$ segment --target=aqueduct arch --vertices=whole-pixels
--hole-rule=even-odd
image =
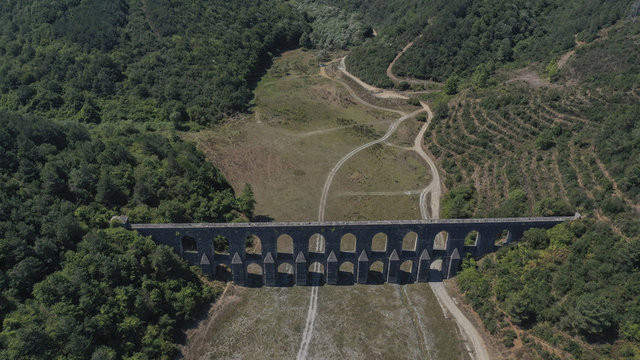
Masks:
[[[462,257],[468,253],[477,258],[494,251],[497,247],[495,243],[507,231],[508,235],[504,242],[509,243],[520,239],[524,231],[530,228],[550,228],[557,224],[579,218],[578,214],[571,217],[413,220],[399,221],[321,222],[227,223],[177,224],[129,224],[126,217],[116,217],[127,228],[151,237],[157,243],[170,246],[191,264],[200,266],[206,274],[215,275],[217,269],[225,266],[231,269],[232,278],[235,284],[256,286],[255,281],[267,286],[279,286],[278,275],[284,263],[293,270],[293,279],[296,285],[316,285],[321,282],[310,280],[320,278],[315,274],[320,267],[323,274],[321,283],[335,285],[339,282],[340,265],[347,263],[353,266],[353,283],[363,284],[373,282],[369,279],[371,266],[378,263],[383,263],[382,281],[394,283],[403,282],[425,282],[429,280],[430,265],[433,260],[442,259],[442,278],[449,278],[456,274]],[[213,239],[223,239],[228,240],[228,251],[215,251]],[[434,242],[443,239],[439,234],[443,232],[447,234],[443,248],[434,248]],[[250,236],[261,243],[248,248],[245,242]],[[252,263],[262,270],[261,274],[247,271]],[[316,262],[323,266],[314,265],[312,272],[309,267]],[[323,245],[315,245],[320,238]]]

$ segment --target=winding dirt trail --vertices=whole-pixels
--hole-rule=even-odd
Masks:
[[[474,352],[469,354],[475,359],[480,360],[489,360],[490,357],[483,339],[479,332],[467,317],[462,312],[457,306],[447,292],[443,282],[430,281],[430,285],[439,302],[455,319],[463,335],[471,344]]]
[[[411,41],[400,51],[389,65],[386,71],[386,75],[395,83],[401,82],[402,81],[406,81],[405,79],[401,79],[396,76],[392,71],[393,67],[398,59],[410,48],[413,46],[414,42],[415,41]],[[421,34],[420,37],[422,36]]]
[[[334,178],[340,168],[351,158],[360,152],[376,144],[386,141],[395,131],[400,124],[404,121],[415,116],[425,110],[423,108],[402,116],[393,123],[382,137],[360,146],[350,152],[341,159],[336,164],[331,170],[328,175],[323,190],[319,207],[319,216],[318,221],[324,221],[325,215],[326,202],[328,197],[328,193]]]
[[[472,344],[473,350],[472,357],[479,360],[489,360],[490,358],[484,340],[478,331],[468,318],[464,315],[454,302],[447,292],[443,282],[441,281],[430,281],[429,284],[441,305],[444,308],[454,317],[463,335]],[[427,194],[431,193],[430,212],[431,218],[435,219],[439,218],[441,190],[441,183],[436,164],[426,153],[422,146],[424,134],[430,125],[433,118],[433,113],[427,104],[421,102],[422,106],[427,110],[428,118],[416,137],[414,143],[413,150],[421,156],[429,166],[430,170],[433,175],[433,181],[423,191],[420,196],[420,210],[423,219],[429,219],[429,214],[427,208],[426,198]]]
[[[441,180],[435,163],[431,157],[425,152],[422,146],[425,132],[429,127],[433,119],[433,114],[429,106],[425,103],[421,101],[421,104],[427,113],[428,115],[427,119],[415,139],[412,149],[414,151],[428,164],[432,177],[432,182],[420,193],[419,206],[422,218],[424,219],[428,219],[430,214],[433,219],[439,218],[440,205],[439,201],[442,193],[441,186]],[[426,200],[426,196],[431,193],[430,211],[428,211]]]
[[[405,77],[403,78],[396,76],[393,72],[393,68],[397,60],[401,58],[404,53],[411,48],[414,44],[415,40],[410,42],[400,51],[389,65],[386,70],[386,75],[395,83],[405,82],[411,84],[417,84],[425,86],[434,85],[439,85],[439,83],[435,81]],[[417,92],[411,92],[411,94],[424,93],[422,90]],[[422,37],[422,33],[418,37],[418,39]]]
[[[389,98],[408,99],[408,97],[391,90],[379,88],[372,85],[366,83],[359,78],[347,71],[345,61],[346,57],[342,57],[340,61],[338,68],[343,73],[365,89],[371,92],[375,97],[384,98]],[[367,103],[366,106],[372,107],[380,110],[387,111],[392,111],[398,113],[398,111],[384,108],[371,104]]]

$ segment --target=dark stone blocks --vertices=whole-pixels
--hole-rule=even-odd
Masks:
[[[579,218],[578,214],[572,217],[485,219],[463,219],[396,221],[277,223],[181,224],[129,224],[126,218],[116,218],[126,227],[152,238],[157,243],[170,246],[189,263],[200,267],[207,275],[220,276],[218,269],[228,267],[231,271],[231,278],[235,284],[242,286],[286,286],[294,284],[300,286],[328,284],[371,284],[384,282],[397,283],[437,281],[440,277],[445,279],[456,275],[460,266],[462,257],[469,253],[477,259],[495,250],[495,239],[503,238],[508,243],[519,240],[525,230],[532,228],[549,228],[559,223]],[[293,253],[277,253],[277,238],[287,234],[293,241]],[[221,254],[214,251],[213,240],[220,235],[229,241],[229,253]],[[260,242],[261,253],[256,254],[246,253],[245,240],[250,236]],[[355,249],[346,252],[340,251],[342,238],[348,233],[355,237]],[[434,249],[434,238],[441,232],[447,232],[445,249]],[[403,238],[408,235],[417,236],[414,249],[402,250]],[[386,248],[373,247],[373,238],[380,233],[386,236]],[[278,265],[289,264],[286,285],[280,277]],[[475,245],[464,245],[465,236],[475,231],[477,235]],[[430,269],[431,263],[442,258],[442,269],[437,275]],[[340,264],[351,263],[352,272],[340,273]],[[325,240],[323,246],[317,245],[318,234]],[[382,262],[382,272],[372,271],[374,267],[379,268]],[[314,249],[309,249],[310,243],[315,243]],[[411,260],[410,271],[406,263]]]

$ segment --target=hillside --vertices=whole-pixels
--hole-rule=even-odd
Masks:
[[[534,89],[524,82],[514,82],[485,89],[466,89],[451,99],[449,116],[442,119],[425,140],[430,151],[439,159],[450,191],[443,200],[443,208],[452,216],[520,216],[524,214],[548,215],[576,210],[585,216],[585,220],[551,231],[526,233],[525,242],[505,249],[477,264],[470,262],[458,279],[460,286],[479,313],[490,332],[503,339],[508,348],[515,342],[536,350],[539,357],[571,355],[576,358],[624,358],[639,352],[638,322],[640,223],[638,219],[640,152],[637,141],[640,124],[637,92],[639,85],[637,60],[640,56],[636,40],[640,29],[636,24],[619,24],[608,30],[606,37],[580,47],[561,70],[553,87]],[[594,65],[594,59],[601,61],[601,65]]]
[[[109,221],[113,215],[126,214],[135,222],[198,222],[245,221],[252,215],[254,202],[250,188],[237,195],[225,179],[192,144],[181,141],[174,131],[217,122],[224,116],[248,109],[252,88],[278,50],[295,45],[307,25],[301,14],[281,1],[187,1],[127,1],[105,2],[90,0],[53,2],[35,1],[5,1],[0,4],[0,272],[0,359],[67,357],[71,359],[166,358],[174,356],[184,328],[221,292],[220,283],[211,285],[196,268],[190,268],[173,250],[131,233],[111,228]]]
[[[393,69],[397,75],[443,82],[454,74],[469,78],[478,67],[491,63],[499,67],[513,64],[522,65],[536,60],[545,63],[574,46],[574,35],[581,41],[590,41],[595,37],[598,30],[628,15],[632,1],[622,1],[606,2],[597,0],[583,1],[497,1],[441,0],[425,2],[419,1],[388,1],[370,0],[347,2],[346,8],[363,13],[379,34],[352,51],[347,63],[352,72],[369,83],[384,87],[394,86],[384,75],[387,66],[408,42],[415,40],[413,45],[399,60]]]
[[[136,355],[159,359],[175,352],[180,328],[193,319],[202,304],[211,300],[217,291],[205,285],[196,272],[168,247],[158,246],[150,240],[121,229],[109,229],[109,219],[114,215],[126,213],[135,221],[230,221],[244,218],[241,212],[251,207],[251,199],[243,196],[237,198],[220,173],[191,145],[179,140],[141,131],[129,125],[107,126],[89,131],[86,126],[72,122],[58,123],[33,117],[0,112],[0,150],[1,156],[0,215],[0,357],[4,359],[65,357],[83,359],[99,355],[106,358]]]
[[[188,122],[206,124],[220,120],[225,115],[247,109],[252,96],[252,88],[279,49],[287,48],[298,44],[298,39],[307,26],[301,15],[282,1],[169,1],[122,0],[106,3],[96,0],[51,2],[39,0],[4,1],[0,6],[0,108],[14,111],[34,113],[61,120],[73,119],[88,123],[126,119],[136,122],[172,122],[179,127]]]

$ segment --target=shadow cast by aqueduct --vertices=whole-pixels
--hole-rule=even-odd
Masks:
[[[446,279],[455,275],[465,254],[469,253],[476,259],[496,250],[495,240],[506,234],[506,244],[520,239],[524,231],[531,228],[549,228],[563,222],[578,219],[580,214],[570,217],[463,219],[390,221],[332,222],[217,223],[171,224],[129,224],[127,217],[117,217],[127,228],[151,237],[157,243],[170,246],[192,265],[197,265],[207,274],[214,276],[220,266],[230,268],[233,282],[242,286],[333,285],[379,283],[383,282],[401,283],[425,282],[437,277],[430,268],[432,260],[442,259],[441,277]],[[260,239],[261,251],[257,253],[246,252],[245,240],[249,237]],[[215,238],[228,241],[228,252],[218,254],[213,247]],[[287,234],[294,249],[281,250],[277,239]],[[434,248],[434,241],[446,231],[444,248]],[[278,271],[284,263],[294,270],[287,275]],[[471,234],[476,237],[473,245],[465,245],[465,239]],[[288,277],[289,281],[284,285],[279,278]]]

